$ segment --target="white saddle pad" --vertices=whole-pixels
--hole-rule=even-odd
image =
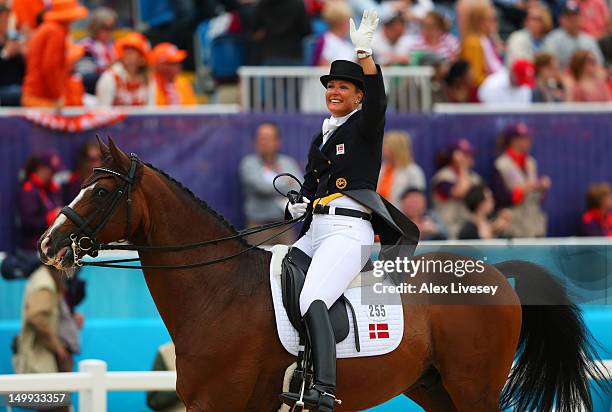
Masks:
[[[352,314],[347,306],[350,329],[349,334],[345,340],[337,344],[337,358],[347,358],[380,355],[391,352],[399,346],[403,333],[403,313],[400,294],[396,294],[385,301],[391,304],[377,305],[363,305],[361,300],[362,296],[360,284],[361,276],[357,276],[345,294],[355,309],[358,326],[361,351],[357,352],[355,345],[355,331]],[[297,355],[299,348],[299,336],[297,331],[291,324],[282,302],[281,277],[281,263],[288,250],[286,245],[276,245],[269,250],[273,253],[271,261],[270,280],[278,334],[283,347],[291,354]],[[389,280],[384,283],[391,284]]]

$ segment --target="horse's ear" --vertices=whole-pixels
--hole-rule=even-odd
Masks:
[[[97,134],[96,137],[99,147],[101,154],[102,152],[103,157],[105,157],[110,154],[109,148]]]
[[[125,170],[129,169],[130,160],[128,156],[120,149],[116,145],[111,137],[109,137],[109,147],[110,153],[116,164]]]

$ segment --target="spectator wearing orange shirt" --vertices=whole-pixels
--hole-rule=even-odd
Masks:
[[[182,70],[182,62],[188,56],[185,50],[179,50],[175,45],[165,42],[159,44],[152,49],[150,62],[154,69],[154,84],[155,104],[159,106],[170,105],[192,105],[197,103],[194,92],[191,85],[188,80],[179,76]]]
[[[68,67],[67,44],[70,24],[87,16],[88,12],[86,8],[78,4],[77,0],[53,0],[51,8],[44,16],[44,21],[36,31],[28,46],[26,72],[23,87],[22,106],[60,107],[64,106],[64,97],[66,81],[68,74]]]
[[[115,42],[115,50],[118,60],[101,75],[96,85],[96,95],[100,106],[137,106],[152,105],[154,102],[147,61],[150,51],[150,46],[146,37],[137,32],[130,32]]]

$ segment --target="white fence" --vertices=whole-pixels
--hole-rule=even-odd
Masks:
[[[243,66],[238,71],[240,79],[241,107],[244,111],[304,113],[326,111],[323,89],[319,79],[322,75],[327,74],[329,69],[324,67],[273,67]],[[433,68],[426,66],[421,67],[384,67],[383,72],[388,100],[388,111],[430,111],[432,106],[432,99],[431,78],[433,74]]]
[[[107,363],[101,360],[83,360],[78,363],[79,372],[65,373],[55,373],[0,375],[0,393],[19,392],[79,392],[78,412],[107,412],[107,391],[140,391],[159,390],[174,391],[176,386],[176,372],[172,371],[130,372],[107,372]]]
[[[79,372],[65,373],[6,375],[0,375],[0,394],[12,392],[79,392],[79,412],[107,412],[107,391],[124,391],[175,390],[176,380],[176,373],[169,371],[141,372],[107,372],[107,364],[101,360],[84,360],[78,363]],[[602,361],[602,365],[606,370],[607,379],[612,379],[612,360]]]

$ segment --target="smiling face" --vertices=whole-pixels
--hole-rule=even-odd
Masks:
[[[354,84],[348,81],[335,79],[328,82],[325,94],[326,103],[329,111],[335,117],[341,117],[347,115],[357,108],[363,99],[363,92],[357,88]]]

